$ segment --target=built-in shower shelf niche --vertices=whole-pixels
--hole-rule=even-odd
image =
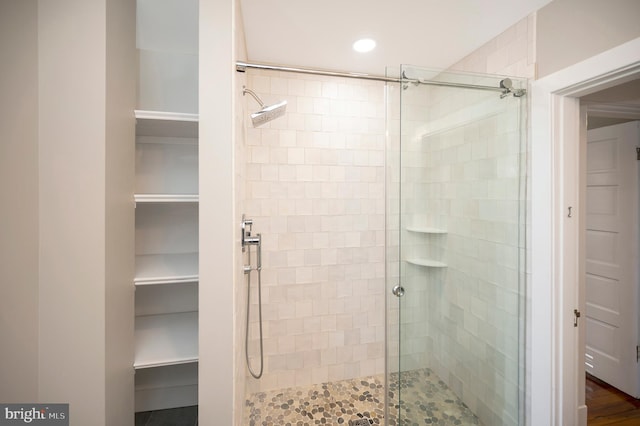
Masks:
[[[446,268],[447,266],[448,265],[442,262],[430,259],[415,258],[411,258],[406,260],[407,263],[419,266],[427,267],[432,268]]]
[[[134,369],[140,369],[198,362],[198,312],[184,312],[167,314],[142,316],[136,317],[135,328],[135,352]]]
[[[136,268],[134,281],[135,285],[153,285],[197,282],[199,277],[198,265],[198,253],[179,253],[175,254],[156,254],[140,255],[136,256]]]
[[[439,228],[432,227],[414,226],[409,226],[405,229],[410,232],[426,234],[446,234],[447,232],[446,230]]]

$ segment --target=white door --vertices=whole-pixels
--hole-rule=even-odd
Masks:
[[[585,370],[589,373],[634,397],[640,397],[640,384],[637,357],[638,333],[638,243],[639,239],[638,224],[638,155],[636,149],[640,144],[639,121],[587,131],[586,252],[586,336]]]

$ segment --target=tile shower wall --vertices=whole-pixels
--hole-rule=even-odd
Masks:
[[[516,76],[523,78],[536,79],[536,14],[533,13],[526,17],[449,68],[453,70]]]
[[[501,99],[494,92],[464,91],[429,87],[419,87],[404,94],[406,124],[403,130],[403,212],[402,217],[403,261],[414,256],[446,262],[447,268],[427,268],[403,262],[403,281],[412,295],[401,315],[404,328],[402,365],[407,371],[426,365],[435,371],[487,425],[516,424],[518,416],[519,346],[520,281],[518,276],[521,229],[518,225],[520,207],[520,117],[519,100],[512,97]],[[410,227],[432,227],[447,230],[446,234],[423,234],[407,231]]]
[[[537,79],[536,12],[528,16],[451,67],[455,70],[486,73],[495,73],[505,75],[512,75],[533,80]],[[529,268],[531,252],[528,243],[532,240],[527,236],[531,235],[530,219],[531,206],[529,197],[526,201],[526,239],[527,245],[521,257],[527,259],[524,261],[525,267],[526,281],[530,282],[531,272]],[[529,337],[531,333],[527,330],[527,336],[524,358],[529,361],[531,352]],[[529,362],[525,362],[526,368],[525,386],[531,383],[530,376]],[[526,399],[525,418],[530,418],[529,400]],[[531,321],[529,314],[531,309],[526,309],[526,322],[530,327]],[[528,155],[527,154],[526,166],[529,174],[531,169]],[[530,180],[528,180],[526,193],[531,194]],[[530,307],[531,301],[527,290],[527,297],[526,306]]]
[[[261,380],[248,379],[248,391],[253,392],[353,378],[384,373],[384,248],[385,210],[384,187],[385,137],[384,84],[377,82],[250,70],[247,74],[247,87],[255,91],[267,105],[287,99],[287,114],[259,128],[252,128],[249,114],[260,108],[248,95],[245,100],[246,156],[246,214],[254,220],[254,232],[262,234],[262,304],[265,370]],[[250,352],[253,365],[258,366],[258,335],[256,278],[254,274],[250,327]]]
[[[517,363],[525,361],[516,343],[521,329],[516,325],[522,300],[518,295],[518,262],[523,265],[524,251],[520,246],[524,229],[517,226],[518,217],[522,218],[526,201],[518,202],[518,195],[524,194],[518,174],[519,161],[522,174],[527,170],[526,152],[521,154],[513,124],[519,123],[519,116],[504,117],[500,122],[489,117],[439,132],[424,132],[425,122],[440,119],[474,102],[467,99],[461,101],[449,91],[439,96],[437,89],[411,97],[404,94],[403,123],[403,149],[410,152],[403,164],[403,193],[408,195],[403,203],[403,228],[413,225],[431,226],[447,229],[447,235],[426,237],[402,230],[403,246],[409,251],[420,252],[447,262],[446,270],[426,270],[408,264],[403,272],[403,281],[416,294],[403,305],[402,369],[410,370],[426,365],[434,369],[485,424],[516,424],[518,415],[516,393],[521,382]],[[452,67],[456,70],[535,77],[535,15],[531,15]],[[439,284],[425,288],[424,282]]]

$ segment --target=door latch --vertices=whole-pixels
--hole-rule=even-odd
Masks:
[[[574,309],[574,327],[577,327],[578,325],[578,320],[581,316],[581,314],[579,310],[578,309]]]

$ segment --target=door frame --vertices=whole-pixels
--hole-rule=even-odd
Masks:
[[[580,97],[640,77],[640,37],[533,82],[531,86],[531,269],[531,278],[528,293],[531,311],[528,329],[530,353],[529,364],[529,425],[553,425],[586,424],[586,407],[584,403],[584,382],[580,382],[580,371],[585,371],[580,362],[580,341],[584,342],[584,327],[573,328],[574,309],[579,308],[583,282],[580,277],[582,248],[581,228],[584,222],[583,209],[576,209],[585,203],[581,196],[581,181],[580,140],[585,136],[581,129]],[[569,217],[569,206],[575,212]]]

